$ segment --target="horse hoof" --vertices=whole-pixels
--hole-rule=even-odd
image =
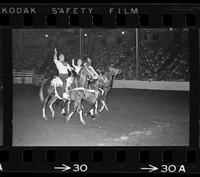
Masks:
[[[42,117],[46,120],[48,120],[47,117]]]
[[[83,125],[86,125],[86,122],[82,122]]]

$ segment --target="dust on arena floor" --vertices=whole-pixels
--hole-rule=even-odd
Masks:
[[[83,117],[87,124],[83,125],[80,123],[78,114],[75,114],[67,124],[64,118],[60,113],[61,109],[59,105],[55,105],[56,114],[54,119],[51,119],[50,114],[48,114],[50,120],[44,120],[42,117],[42,104],[40,103],[38,95],[39,91],[39,87],[35,86],[14,86],[13,91],[13,145],[16,146],[185,146],[189,145],[189,92],[164,91],[127,89],[112,89],[108,98],[108,106],[110,110],[98,114],[97,119],[92,121],[90,117]],[[49,108],[46,112],[50,113]]]

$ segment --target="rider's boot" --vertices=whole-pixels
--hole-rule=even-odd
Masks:
[[[69,93],[66,82],[64,82],[63,87],[64,91],[63,96],[65,99],[69,100]]]

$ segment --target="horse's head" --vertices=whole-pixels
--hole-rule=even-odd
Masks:
[[[81,74],[84,74],[87,78],[98,79],[99,75],[98,74],[90,64],[90,62],[88,62],[84,64],[82,71],[83,73]]]
[[[122,73],[123,72],[119,69],[117,69],[113,67],[109,67],[109,71],[111,75],[115,76]]]

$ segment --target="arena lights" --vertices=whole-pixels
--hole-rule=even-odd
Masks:
[[[84,36],[87,37],[87,33],[85,33]]]
[[[45,34],[45,37],[48,38],[48,34]]]
[[[126,33],[123,31],[120,33],[123,35]]]

